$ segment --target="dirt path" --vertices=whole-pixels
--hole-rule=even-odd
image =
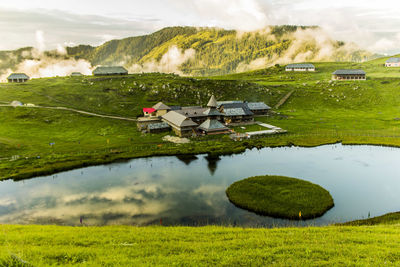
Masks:
[[[38,108],[45,109],[60,110],[64,110],[82,114],[92,116],[104,118],[114,119],[130,121],[137,121],[137,119],[125,117],[115,116],[99,114],[71,108],[63,107],[52,107],[42,106],[38,106],[34,105],[36,106],[19,106],[16,108]],[[0,104],[0,107],[13,107],[12,105],[6,104]]]
[[[275,109],[279,109],[279,107],[283,105],[290,97],[294,92],[294,90],[291,91],[280,100],[275,107]]]

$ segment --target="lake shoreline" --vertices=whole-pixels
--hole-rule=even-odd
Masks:
[[[19,181],[36,178],[42,176],[46,176],[58,174],[64,172],[88,167],[106,165],[114,163],[130,161],[134,159],[158,157],[179,156],[184,156],[208,154],[210,156],[216,157],[242,154],[247,150],[269,148],[281,148],[288,147],[311,148],[330,145],[340,144],[344,146],[371,146],[395,148],[400,148],[400,145],[369,143],[345,142],[339,140],[332,142],[328,142],[314,145],[306,144],[297,145],[296,143],[289,143],[285,145],[269,145],[265,146],[255,145],[249,145],[245,140],[241,144],[241,148],[234,150],[227,149],[223,151],[211,151],[213,147],[209,149],[201,150],[195,152],[189,151],[182,151],[179,153],[170,153],[167,151],[157,152],[159,151],[151,151],[150,153],[138,154],[133,155],[129,153],[113,153],[97,155],[94,159],[86,160],[78,159],[80,160],[71,161],[67,157],[68,164],[64,164],[57,166],[62,162],[56,162],[53,164],[48,166],[42,170],[34,169],[30,171],[24,171],[23,173],[4,177],[0,177],[0,182],[10,180]]]

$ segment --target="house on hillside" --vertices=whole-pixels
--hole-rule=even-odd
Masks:
[[[161,102],[158,103],[151,108],[143,108],[144,117],[138,118],[137,124],[140,131],[147,132],[159,132],[165,130],[172,129],[179,137],[187,137],[199,135],[220,134],[230,133],[230,129],[226,126],[229,124],[234,125],[246,124],[254,121],[254,114],[261,115],[267,114],[270,110],[269,106],[262,102],[227,101],[218,102],[212,95],[206,107],[198,106],[190,106],[186,107],[174,106],[168,106]],[[165,124],[160,124],[162,122]]]
[[[120,66],[99,66],[93,71],[93,75],[96,76],[103,76],[120,75],[127,75],[128,73],[128,72],[124,67]]]
[[[219,111],[224,114],[224,122],[227,124],[233,124],[246,123],[253,122],[254,120],[254,114],[249,108],[245,102],[240,103],[223,104],[219,107]]]
[[[247,105],[247,108],[255,115],[267,115],[270,113],[271,109],[268,105],[263,102],[250,102],[234,100],[232,101],[219,101],[217,102],[218,106],[218,110],[221,106],[232,105]]]
[[[366,80],[366,73],[362,70],[353,69],[349,70],[338,70],[333,73],[332,74],[332,80]]]
[[[79,77],[84,75],[80,72],[72,72],[70,76],[73,77]]]
[[[398,57],[391,57],[393,58],[389,58],[385,63],[385,67],[400,67],[400,58]]]
[[[254,115],[267,115],[271,111],[271,107],[270,107],[263,102],[247,102],[247,105],[250,111],[254,113]]]
[[[181,137],[191,136],[196,134],[196,129],[198,126],[198,124],[188,117],[176,111],[171,111],[162,116],[162,121],[170,125],[175,134]]]
[[[10,75],[9,75],[7,79],[9,83],[20,83],[27,82],[30,78],[30,77],[23,73],[14,73]]]
[[[153,108],[143,108],[144,117],[156,117],[156,110]]]
[[[151,108],[155,110],[155,116],[160,117],[164,115],[168,112],[172,110],[172,108],[168,106],[161,102],[158,103]]]
[[[286,66],[285,70],[288,71],[301,71],[306,72],[311,71],[311,72],[315,71],[315,66],[312,64],[290,64]]]

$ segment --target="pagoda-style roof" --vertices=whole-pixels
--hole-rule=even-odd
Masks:
[[[216,99],[214,95],[212,95],[207,105],[207,107],[210,107],[217,108],[218,106]]]
[[[208,119],[198,127],[201,130],[203,130],[207,132],[220,131],[227,131],[230,129],[224,125],[217,120],[213,119]]]
[[[219,112],[216,108],[210,108],[206,109],[203,113],[204,115],[211,116],[222,116],[223,114]]]

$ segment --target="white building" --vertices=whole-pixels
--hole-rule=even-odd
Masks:
[[[286,66],[285,70],[288,71],[305,71],[303,72],[310,71],[315,71],[315,66],[312,64],[290,64]]]
[[[393,58],[389,58],[385,63],[385,66],[388,67],[400,67],[400,58],[396,57],[391,57]]]

